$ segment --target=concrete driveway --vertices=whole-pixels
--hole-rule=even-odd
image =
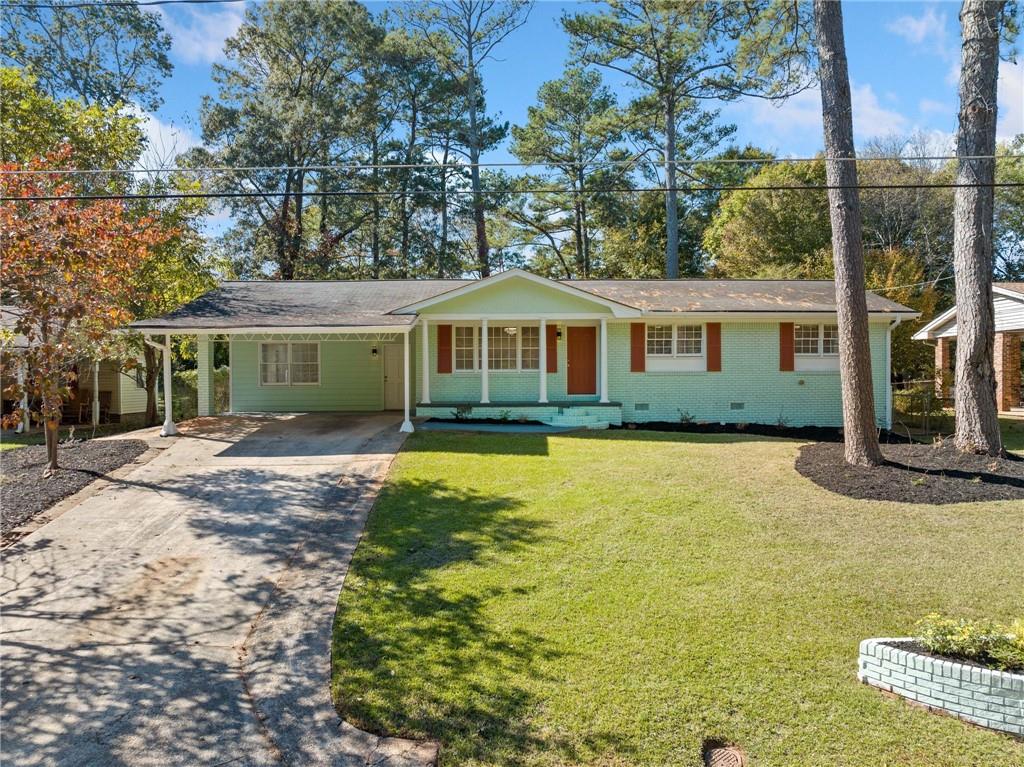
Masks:
[[[2,762],[7,765],[366,765],[421,765],[435,757],[432,747],[368,735],[338,721],[329,694],[331,628],[337,596],[377,488],[403,438],[393,415],[310,414],[297,416],[201,418],[176,438],[153,460],[84,501],[4,552],[2,591]]]

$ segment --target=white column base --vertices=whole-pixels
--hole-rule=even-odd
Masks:
[[[161,429],[160,436],[165,437],[176,436],[178,432],[175,425],[173,421],[165,421]]]
[[[405,433],[412,433],[415,431],[413,423],[409,419],[404,420],[400,427],[400,432]]]

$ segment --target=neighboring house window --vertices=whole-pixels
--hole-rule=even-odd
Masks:
[[[703,325],[647,325],[647,356],[699,356],[703,354]]]
[[[810,325],[803,324],[794,326],[794,350],[796,355],[815,356],[833,356],[838,355],[838,326],[834,324],[816,324]]]
[[[133,369],[136,388],[141,389],[146,389],[146,381],[145,370],[140,366]]]
[[[471,326],[455,326],[454,331],[454,345],[453,345],[455,361],[454,370],[459,371],[471,371],[476,369],[475,361],[477,357],[474,351],[476,344],[476,328]]]
[[[314,385],[319,383],[319,344],[315,342],[299,342],[293,343],[269,342],[260,344],[260,381],[262,385]]]

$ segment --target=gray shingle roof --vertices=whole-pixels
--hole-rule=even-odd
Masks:
[[[1006,290],[1018,293],[1024,295],[1024,282],[993,282],[994,286],[1002,288]]]
[[[415,315],[389,313],[474,282],[470,280],[383,280],[379,281],[229,281],[166,316],[134,322],[135,329],[199,329],[220,330],[268,327],[329,327],[406,326],[415,322]],[[834,312],[834,287],[832,281],[724,280],[685,280],[581,280],[564,282],[583,291],[646,311],[685,312]],[[871,312],[913,312],[908,308],[869,292],[868,307]]]
[[[392,310],[429,298],[467,283],[462,280],[383,280],[379,281],[229,281],[168,315],[132,323],[132,327],[142,330],[149,328],[180,328],[227,329],[247,327],[314,327],[407,326],[416,320],[415,315],[391,315]]]
[[[834,283],[830,280],[733,280],[684,279],[680,280],[599,280],[577,281],[570,284],[606,298],[647,311],[687,312],[834,312],[836,307]],[[913,312],[909,308],[870,292],[867,296],[869,312]]]

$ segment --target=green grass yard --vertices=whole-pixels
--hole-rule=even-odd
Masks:
[[[333,692],[343,717],[375,732],[440,740],[442,765],[701,765],[702,742],[712,737],[739,744],[758,766],[1023,765],[1024,743],[909,706],[856,681],[858,641],[866,637],[905,635],[919,617],[931,611],[1007,620],[1024,612],[1024,509],[1014,502],[928,507],[849,500],[820,490],[793,470],[797,441],[618,431],[564,436],[423,433],[412,434],[370,518],[340,599],[335,628]]]

